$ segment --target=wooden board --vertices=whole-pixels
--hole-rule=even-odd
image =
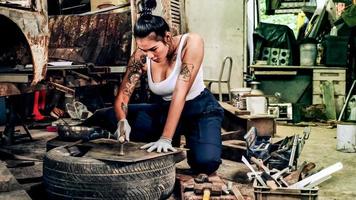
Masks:
[[[241,160],[242,155],[246,156],[246,152],[247,150],[246,146],[246,142],[242,140],[227,140],[222,142],[222,153],[221,157],[225,159],[231,160],[240,162]]]
[[[125,155],[119,155],[120,146],[117,142],[109,144],[107,143],[86,143],[82,145],[91,147],[90,150],[82,157],[89,157],[100,160],[112,161],[123,162],[136,162],[160,157],[180,153],[184,150],[180,148],[175,148],[178,150],[175,152],[160,153],[154,152],[148,152],[145,150],[139,148],[146,143],[137,143],[131,142],[124,144],[124,151]]]
[[[20,200],[31,200],[30,196],[23,190],[15,190],[17,191],[6,192],[0,193],[0,200],[15,200],[13,199]]]
[[[7,192],[9,191],[21,189],[21,187],[20,185],[15,178],[7,168],[5,163],[1,162],[0,163],[0,192]]]

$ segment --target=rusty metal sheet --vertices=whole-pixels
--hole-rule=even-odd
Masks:
[[[91,146],[90,150],[83,156],[88,157],[94,158],[100,160],[112,161],[125,162],[136,162],[160,157],[169,155],[181,153],[184,149],[179,149],[175,152],[160,153],[154,152],[148,152],[139,148],[146,143],[139,143],[131,142],[124,144],[124,151],[125,155],[121,156],[119,154],[120,146],[115,140],[115,142],[108,144],[108,142],[98,143],[85,143],[84,146]]]
[[[20,9],[12,8],[4,6],[0,6],[0,15],[6,18],[17,27],[26,40],[23,45],[17,48],[24,48],[24,45],[30,53],[33,66],[33,77],[32,84],[35,84],[44,78],[46,73],[46,66],[48,55],[48,42],[49,36],[48,27],[47,10],[46,12],[47,4],[46,0],[38,0],[30,2],[36,2],[31,6],[36,6],[36,9],[32,10]],[[19,49],[15,49],[12,51],[18,51]],[[1,29],[7,27],[0,27]],[[30,62],[25,64],[31,64]]]
[[[131,17],[130,12],[125,12],[123,13],[109,13],[90,15],[78,16],[80,15],[54,16],[49,18],[49,28],[51,33],[49,43],[49,59],[62,59],[80,63],[92,63],[99,66],[113,66],[126,65],[130,56],[132,32],[131,27]]]
[[[36,4],[35,5],[35,1],[29,0],[0,0],[0,5],[3,6],[19,8],[25,8],[29,9],[34,8]]]
[[[0,83],[0,96],[16,95],[20,94],[20,90],[14,85],[16,84],[8,83]]]

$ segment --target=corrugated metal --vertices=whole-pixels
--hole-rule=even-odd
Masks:
[[[129,11],[124,13],[110,13],[90,15],[78,16],[73,15],[67,16],[54,16],[49,18],[50,41],[49,46],[49,59],[62,59],[80,63],[92,63],[99,66],[101,65],[106,66],[126,65],[130,56],[132,32],[131,29],[131,16]]]

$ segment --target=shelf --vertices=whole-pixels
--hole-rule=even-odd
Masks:
[[[276,70],[276,69],[280,70],[293,69],[311,69],[309,70],[318,69],[347,69],[344,67],[336,67],[318,66],[286,66],[268,65],[251,65],[248,67],[255,69],[272,69]]]

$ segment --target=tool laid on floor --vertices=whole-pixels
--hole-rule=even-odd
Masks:
[[[181,200],[200,200],[204,199],[221,200],[236,200],[236,193],[232,190],[233,186],[232,183],[226,185],[222,178],[215,174],[210,175],[202,174],[195,176],[177,173],[177,177],[181,190]],[[243,198],[242,194],[239,196]]]
[[[198,195],[203,195],[203,200],[209,200],[210,198],[210,196],[218,196],[222,195],[222,184],[210,182],[208,175],[204,174],[200,174],[195,178],[194,179],[195,182],[194,187],[194,193]]]

